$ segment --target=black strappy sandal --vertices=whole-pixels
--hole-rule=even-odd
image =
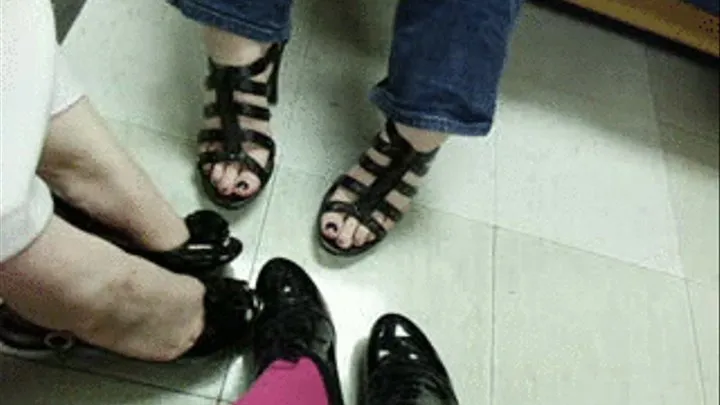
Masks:
[[[206,89],[216,91],[216,101],[205,106],[204,113],[205,118],[219,117],[220,121],[220,129],[202,129],[197,136],[197,143],[222,142],[222,151],[209,151],[200,153],[197,166],[204,190],[213,203],[227,209],[239,209],[257,197],[266,186],[273,172],[276,147],[272,138],[263,133],[239,127],[238,116],[243,116],[258,120],[269,121],[271,114],[268,108],[253,105],[235,100],[233,95],[235,91],[262,97],[267,97],[269,104],[274,105],[278,100],[278,84],[279,70],[284,44],[274,44],[262,58],[247,66],[238,67],[232,66],[219,66],[209,59],[210,73],[206,80]],[[206,165],[212,165],[223,162],[239,162],[245,170],[249,170],[260,179],[260,189],[246,198],[235,195],[227,196],[220,194],[211,181],[209,173],[202,169]],[[247,154],[243,147],[244,143],[256,144],[270,152],[265,168]],[[264,72],[272,63],[273,69],[267,84],[254,81],[251,78]]]
[[[403,181],[405,174],[410,171],[420,178],[429,171],[429,166],[439,149],[424,153],[416,151],[398,132],[394,122],[388,120],[386,124],[386,132],[389,142],[382,139],[381,134],[377,134],[373,148],[390,159],[388,166],[381,166],[365,153],[359,161],[360,166],[376,178],[369,187],[346,174],[340,176],[333,184],[324,197],[318,215],[318,228],[321,244],[325,250],[334,255],[347,257],[359,255],[371,249],[383,240],[389,232],[372,216],[375,211],[379,212],[396,223],[401,220],[403,213],[384,198],[393,190],[412,199],[418,188]],[[335,212],[356,218],[360,224],[368,228],[375,236],[374,240],[358,247],[354,246],[344,249],[338,246],[335,241],[326,237],[322,228],[322,215]],[[341,186],[356,195],[354,202],[331,201],[331,198]]]
[[[256,294],[249,286],[247,282],[227,278],[211,277],[203,280],[206,290],[204,301],[205,314],[204,329],[191,349],[180,357],[177,361],[214,358],[226,354],[243,352],[250,346],[253,326],[259,314],[262,304]],[[70,332],[49,329],[36,325],[21,317],[5,304],[0,304],[0,345],[10,349],[21,355],[36,355],[71,354],[71,352],[84,352],[90,354],[111,353],[80,340]]]
[[[159,252],[147,250],[134,245],[120,232],[96,220],[56,195],[53,195],[55,214],[79,229],[98,236],[112,243],[131,254],[142,257],[162,267],[177,273],[200,277],[220,269],[238,256],[242,251],[243,245],[239,240],[230,236],[229,224],[217,213],[205,210],[193,212],[184,219],[190,235],[189,240],[179,247],[169,251]]]

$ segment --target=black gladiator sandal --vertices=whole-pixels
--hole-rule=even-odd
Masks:
[[[242,352],[249,347],[252,335],[252,326],[259,312],[260,302],[246,282],[232,279],[211,277],[204,280],[206,291],[204,299],[205,316],[204,329],[192,348],[177,360],[206,359],[222,355]],[[74,352],[97,353],[108,352],[82,341],[69,332],[52,330],[38,326],[22,318],[5,304],[0,304],[0,345],[20,355],[70,355]]]
[[[247,94],[263,97],[267,97],[269,104],[274,105],[278,100],[278,86],[279,70],[284,44],[275,44],[270,47],[265,56],[249,65],[240,67],[218,65],[209,59],[210,72],[206,80],[206,89],[216,91],[216,100],[204,107],[204,118],[220,118],[220,129],[202,129],[197,136],[198,145],[216,141],[222,144],[222,151],[209,151],[200,153],[197,166],[204,190],[213,203],[227,209],[240,209],[257,197],[267,184],[273,172],[276,149],[274,140],[264,133],[242,128],[239,123],[238,115],[258,120],[269,121],[271,117],[270,109],[253,105],[235,100],[233,93],[237,91]],[[227,196],[220,194],[211,181],[209,171],[202,170],[205,165],[212,165],[223,162],[239,162],[243,169],[253,172],[260,180],[260,190],[246,198],[235,195]],[[243,147],[244,142],[255,144],[269,151],[268,161],[264,167],[247,154]],[[273,69],[267,84],[254,81],[251,78],[264,72],[272,63]]]
[[[203,277],[211,273],[219,270],[238,256],[242,251],[242,244],[238,239],[231,237],[228,223],[218,214],[212,211],[204,210],[194,212],[185,218],[185,223],[191,236],[184,244],[172,250],[162,252],[152,251],[139,247],[132,243],[120,232],[94,219],[80,209],[73,206],[56,195],[53,195],[55,214],[74,226],[86,232],[94,234],[112,243],[131,254],[142,257],[162,267],[177,273],[199,277]]]
[[[392,190],[411,198],[417,193],[417,187],[406,183],[403,179],[406,173],[411,172],[420,178],[429,171],[430,164],[435,157],[439,149],[424,153],[416,150],[398,132],[394,122],[388,120],[386,124],[386,132],[390,142],[385,141],[378,133],[373,148],[390,159],[388,166],[381,166],[365,153],[358,163],[366,171],[376,177],[369,187],[346,174],[340,176],[330,188],[323,199],[317,220],[320,242],[324,249],[337,256],[355,256],[370,250],[384,239],[388,232],[372,215],[377,211],[396,223],[401,220],[403,213],[385,199]],[[338,246],[335,241],[326,237],[322,228],[322,216],[328,213],[337,213],[356,218],[358,222],[368,228],[376,239],[361,246],[355,246],[345,249]],[[354,202],[331,201],[332,197],[339,188],[345,188],[356,195]]]

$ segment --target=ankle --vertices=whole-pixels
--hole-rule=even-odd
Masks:
[[[211,27],[206,27],[204,33],[205,43],[209,57],[216,63],[221,65],[242,66],[248,65],[260,58],[266,53],[272,44],[259,42]]]
[[[156,211],[147,209],[147,205],[162,199],[160,195],[150,197],[146,194],[154,192],[153,184],[142,184],[142,177],[134,176],[139,182],[129,182],[120,176],[111,174],[107,176],[96,176],[92,178],[71,178],[70,181],[62,182],[67,186],[54,190],[67,203],[83,211],[95,220],[108,225],[119,230],[137,245],[149,250],[161,252],[171,250],[180,246],[190,238],[189,231],[183,219],[173,212],[164,211],[158,216]],[[102,191],[106,198],[98,198],[98,190]],[[126,215],[132,211],[133,215]]]
[[[396,126],[400,135],[410,143],[413,147],[415,149],[420,152],[430,152],[440,147],[448,139],[449,135],[444,133],[416,128],[397,123]]]
[[[125,207],[135,207],[134,212],[139,213],[133,217],[132,222],[126,231],[129,237],[139,246],[141,246],[150,251],[159,252],[166,252],[178,248],[188,241],[190,237],[189,231],[183,219],[173,211],[167,212],[163,212],[160,216],[155,212],[148,212],[144,204],[148,204],[151,202],[145,196],[139,195],[135,196],[133,190],[122,194],[124,197]],[[158,194],[157,199],[163,199]],[[138,204],[136,204],[141,201],[145,201]]]

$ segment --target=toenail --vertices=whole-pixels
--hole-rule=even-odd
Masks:
[[[325,229],[328,231],[337,232],[338,230],[338,228],[336,224],[334,223],[328,223],[327,225],[326,223]]]
[[[248,183],[244,181],[240,181],[237,185],[240,189],[244,191],[248,189],[249,187]]]

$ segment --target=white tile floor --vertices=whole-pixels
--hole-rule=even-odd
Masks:
[[[330,178],[346,168],[364,148],[380,121],[365,100],[366,89],[383,74],[393,3],[376,0],[350,3],[315,0],[297,3],[295,36],[283,72],[282,101],[274,121],[280,148],[280,168],[268,192],[247,212],[231,215],[235,231],[246,243],[246,253],[233,264],[236,277],[252,278],[265,260],[281,254],[297,260],[313,275],[326,294],[339,329],[339,361],[347,400],[355,404],[357,366],[364,338],[373,320],[384,311],[400,311],[414,317],[430,334],[451,370],[463,405],[713,405],[718,403],[718,73],[714,70],[556,14],[528,5],[519,26],[503,88],[494,136],[479,140],[453,140],[440,156],[410,216],[375,254],[346,265],[318,252],[311,232],[317,206]],[[118,135],[181,212],[208,205],[193,186],[193,133],[198,124],[199,90],[204,64],[198,29],[161,2],[143,0],[91,0],[67,40],[66,51],[93,98]],[[152,366],[103,358],[39,362],[0,356],[0,403],[7,405],[52,404],[213,405],[235,400],[246,387],[242,360],[195,366]]]

